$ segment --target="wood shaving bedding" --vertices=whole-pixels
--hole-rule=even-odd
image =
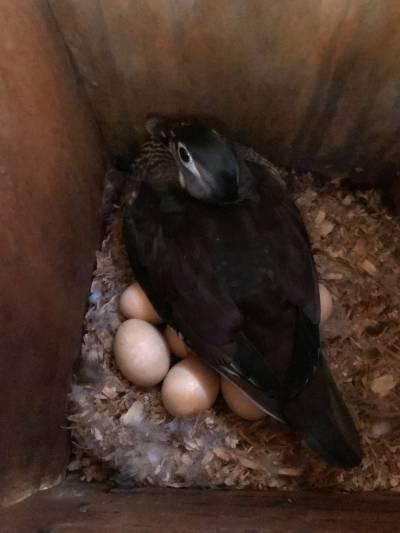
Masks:
[[[172,487],[191,486],[244,488],[331,488],[353,491],[384,489],[397,490],[400,486],[400,267],[400,236],[398,220],[385,209],[376,191],[344,192],[339,180],[325,184],[317,183],[310,174],[298,176],[292,173],[287,179],[309,230],[321,282],[327,286],[334,299],[334,312],[322,329],[323,349],[347,403],[351,408],[360,429],[365,457],[361,466],[351,471],[343,471],[328,465],[307,448],[303,442],[283,425],[269,418],[255,422],[244,421],[229,411],[221,398],[210,411],[189,419],[175,419],[166,412],[160,401],[160,388],[140,389],[128,383],[115,368],[112,355],[113,337],[122,320],[118,310],[119,295],[134,280],[121,238],[121,216],[117,205],[107,219],[106,236],[99,250],[84,327],[81,364],[70,394],[70,424],[74,445],[69,471],[78,471],[84,480],[103,480],[111,476],[121,483]]]

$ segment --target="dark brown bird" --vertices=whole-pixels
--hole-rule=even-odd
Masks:
[[[177,122],[152,119],[147,124],[150,136],[134,166],[134,172],[141,180],[140,192],[135,200],[128,195],[124,212],[124,236],[130,260],[136,276],[162,318],[180,332],[191,347],[213,368],[236,384],[265,411],[300,432],[311,447],[329,462],[344,468],[354,467],[360,463],[362,455],[358,433],[336,386],[321,351],[319,330],[320,308],[318,281],[308,236],[300,215],[278,174],[262,165],[249,161],[220,133],[197,121]]]

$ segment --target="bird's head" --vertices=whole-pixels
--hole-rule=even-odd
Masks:
[[[176,161],[180,186],[191,196],[199,200],[210,203],[228,203],[235,202],[239,198],[240,180],[239,161],[231,144],[216,130],[197,120],[187,121],[170,121],[156,117],[147,119],[146,128],[150,136],[164,143],[168,148]]]

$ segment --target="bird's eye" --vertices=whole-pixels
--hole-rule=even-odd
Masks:
[[[178,147],[178,153],[180,158],[182,162],[186,164],[190,162],[191,161],[191,157],[188,151],[184,146],[180,144]]]
[[[186,147],[186,146],[181,143],[178,143],[176,149],[177,154],[179,158],[180,162],[185,168],[189,172],[194,176],[198,178],[200,177],[200,173],[195,161],[190,153]]]

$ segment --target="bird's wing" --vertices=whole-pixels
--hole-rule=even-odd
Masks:
[[[174,199],[166,197],[156,199],[148,189],[146,195],[140,198],[126,222],[126,242],[135,241],[133,253],[136,275],[162,316],[182,333],[192,346],[218,370],[236,382],[240,380],[274,396],[278,396],[286,379],[295,354],[298,359],[305,357],[310,364],[298,366],[297,381],[305,381],[311,368],[319,347],[318,328],[311,326],[319,321],[318,292],[315,293],[315,274],[307,236],[299,216],[282,197],[267,196],[228,208],[205,206],[195,202],[190,202],[190,208],[181,212],[179,206],[174,210]],[[296,323],[304,313],[311,325],[308,329],[309,354],[297,353],[293,346]],[[265,204],[261,210],[257,202]]]

